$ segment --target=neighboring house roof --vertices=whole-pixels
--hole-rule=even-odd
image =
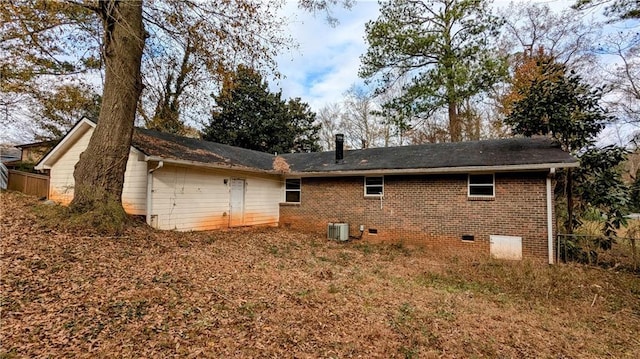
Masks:
[[[521,170],[551,168],[575,167],[579,164],[576,159],[560,149],[559,145],[544,137],[534,137],[532,138],[516,138],[450,143],[443,143],[344,151],[344,160],[336,161],[334,152],[304,153],[287,154],[283,155],[292,172],[302,174],[338,174],[344,172],[369,172],[394,173],[435,173],[492,170]]]
[[[58,140],[49,140],[45,141],[36,142],[24,144],[14,146],[21,149],[35,147],[51,147],[55,146],[58,142]]]
[[[250,169],[257,169],[265,171],[273,170],[274,155],[266,153],[222,144],[169,134],[146,129],[135,128],[132,145],[146,155],[158,160],[170,159],[227,166],[246,167]]]
[[[0,162],[5,163],[16,161],[19,161],[21,156],[21,152],[18,148],[12,147],[4,147],[4,146],[0,148]]]
[[[132,140],[132,146],[143,154],[146,161],[162,161],[184,165],[219,168],[234,168],[238,170],[274,173],[284,173],[291,176],[339,176],[363,174],[455,173],[489,171],[512,171],[572,167],[578,167],[577,160],[565,152],[555,143],[545,137],[529,138],[518,138],[452,143],[444,143],[344,151],[344,160],[336,163],[334,151],[310,153],[285,154],[278,156],[262,152],[144,129],[136,128]],[[50,168],[60,155],[76,142],[73,138],[78,138],[95,126],[94,122],[83,117],[69,132],[35,167],[40,170]]]

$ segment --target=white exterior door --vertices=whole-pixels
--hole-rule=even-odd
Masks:
[[[498,259],[518,260],[522,260],[522,237],[511,236],[495,235],[490,235],[490,253],[491,257]]]
[[[231,179],[230,198],[230,226],[242,226],[244,223],[245,185],[245,179]]]

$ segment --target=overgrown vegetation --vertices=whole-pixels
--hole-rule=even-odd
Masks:
[[[497,262],[486,258],[452,257],[415,247],[383,245],[359,242],[345,244],[328,241],[322,237],[274,228],[182,233],[154,231],[143,226],[128,226],[118,237],[58,231],[54,223],[44,223],[32,210],[36,199],[7,192],[0,194],[2,217],[0,296],[0,357],[13,357],[333,357],[640,357],[640,279],[631,273],[573,264],[550,266],[525,262]]]

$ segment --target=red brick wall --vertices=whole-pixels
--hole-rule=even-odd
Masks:
[[[360,236],[359,225],[365,225],[363,239],[367,241],[389,241],[416,244],[450,251],[471,250],[489,254],[489,235],[506,235],[522,237],[524,258],[548,259],[546,217],[546,173],[535,173],[495,174],[495,198],[490,200],[471,199],[467,195],[467,175],[384,176],[384,199],[364,197],[364,177],[320,178],[302,178],[301,201],[300,205],[282,204],[280,208],[280,224],[285,226],[322,233],[326,233],[328,222],[347,222],[350,227],[350,236]],[[475,240],[470,242],[460,240],[462,235],[473,235]],[[378,235],[369,234],[368,229],[377,229]]]

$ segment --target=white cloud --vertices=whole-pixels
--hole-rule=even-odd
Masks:
[[[272,83],[272,88],[282,88],[284,97],[301,97],[303,101],[308,102],[314,110],[318,110],[327,103],[336,102],[342,98],[342,94],[354,83],[358,83],[362,81],[357,74],[360,62],[359,57],[367,50],[364,38],[366,22],[378,17],[378,4],[374,1],[360,1],[350,10],[337,7],[333,9],[333,15],[341,22],[335,27],[331,27],[326,21],[322,14],[314,15],[298,9],[295,2],[289,2],[284,10],[293,20],[289,27],[292,38],[299,43],[299,47],[278,57],[279,70],[285,76],[282,80]]]

